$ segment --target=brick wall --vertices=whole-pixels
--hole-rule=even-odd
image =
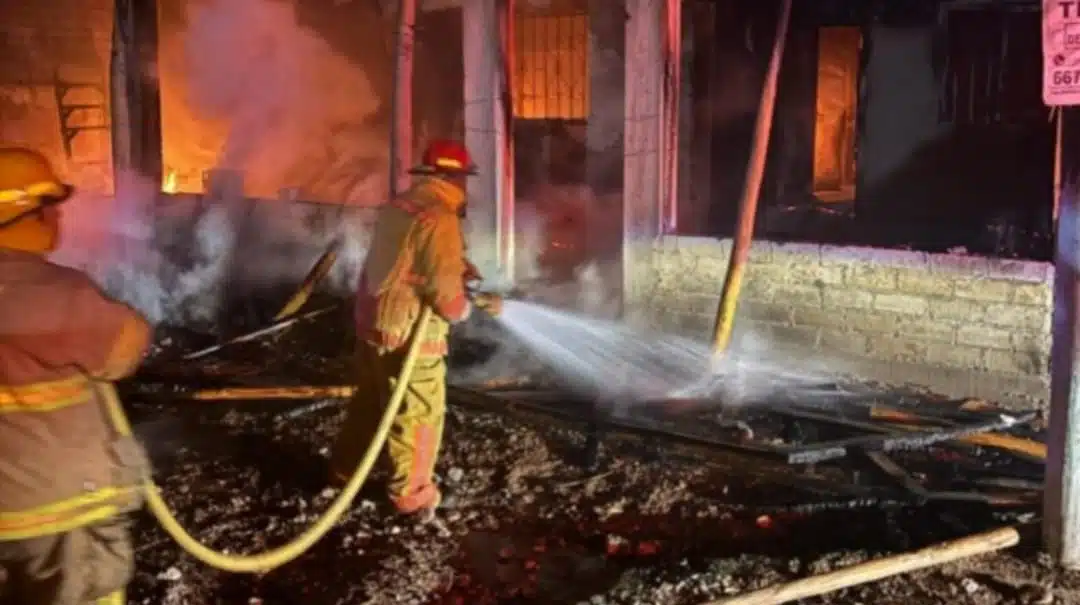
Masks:
[[[24,145],[43,151],[57,166],[65,178],[82,187],[107,188],[111,180],[109,130],[84,130],[72,139],[70,155],[65,148],[61,134],[60,103],[85,107],[72,110],[68,120],[69,126],[108,124],[107,87],[112,18],[112,0],[35,0],[0,3],[0,142],[4,145]],[[62,99],[58,96],[57,82],[77,84],[94,84],[94,88],[80,87],[67,90]],[[85,106],[101,106],[105,110]]]
[[[875,249],[761,242],[754,245],[744,284],[736,335],[751,333],[778,345],[809,349],[822,356],[836,356],[838,366],[872,379],[923,384],[955,396],[978,396],[1011,401],[1034,399],[1044,401],[1047,395],[1053,266],[1041,263]],[[658,327],[696,337],[711,338],[716,305],[730,250],[730,241],[687,237],[668,237],[635,253],[634,288],[631,305]]]

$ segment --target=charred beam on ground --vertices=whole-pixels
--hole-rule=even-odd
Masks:
[[[550,405],[552,401],[566,398],[555,393],[516,391],[516,398],[505,398],[506,393],[493,393],[451,386],[448,393],[451,402],[498,413],[518,411],[539,414],[562,421],[583,425],[587,431],[637,436],[649,441],[662,440],[689,447],[751,456],[788,464],[841,458],[851,452],[861,453],[904,488],[907,498],[879,487],[840,484],[806,477],[791,478],[789,486],[820,493],[828,491],[830,498],[815,502],[747,507],[755,510],[809,514],[833,510],[851,510],[861,508],[903,508],[922,505],[928,502],[965,502],[998,508],[1027,507],[1036,504],[1040,494],[1017,486],[990,485],[1005,489],[1006,493],[990,493],[929,490],[923,487],[901,467],[884,455],[883,451],[917,448],[955,439],[957,435],[980,430],[991,430],[1026,421],[1024,417],[1003,419],[977,426],[961,427],[955,430],[913,434],[875,434],[799,447],[740,442],[699,436],[660,428],[629,420],[578,414]],[[169,391],[158,386],[154,391],[141,391],[141,395],[153,395],[201,401],[229,401],[322,399],[301,409],[296,415],[327,408],[355,394],[355,387],[347,385],[313,386],[231,387],[190,391]]]
[[[924,486],[902,467],[882,452],[865,452],[865,458],[882,473],[907,491],[914,497],[922,502],[930,498]]]
[[[777,446],[743,443],[694,435],[652,427],[623,419],[583,417],[547,406],[515,398],[506,398],[506,405],[520,406],[572,418],[584,423],[596,423],[598,432],[604,426],[711,447],[755,453],[761,455],[782,459],[791,464],[805,464],[828,461],[843,457],[854,451],[891,451],[922,448],[974,434],[1002,429],[1029,422],[1035,417],[1034,411],[1018,416],[1001,416],[975,424],[940,430],[916,432],[890,432],[874,435],[862,435],[845,439],[818,443],[805,446]],[[795,413],[799,416],[824,422],[832,422],[839,419],[823,415]],[[476,391],[463,391],[471,394],[463,396],[463,400],[476,400]],[[859,423],[859,427],[872,426],[868,423]],[[538,392],[533,398],[545,399]],[[783,415],[783,410],[769,410]],[[518,391],[519,396],[525,393]]]
[[[1038,463],[1045,462],[1047,449],[1046,445],[1033,440],[1006,434],[994,433],[982,433],[964,437],[961,441],[969,445],[988,447],[1007,451],[1015,456]],[[893,422],[892,427],[901,430],[918,430],[908,423],[927,424],[934,424],[948,426],[956,426],[956,422],[943,417],[934,416],[926,417],[921,411],[917,414],[906,410],[898,410],[882,406],[874,406],[871,410],[871,417],[880,420]],[[1033,414],[1037,412],[1024,412]]]
[[[878,435],[863,435],[835,441],[810,445],[790,452],[788,458],[789,463],[800,464],[817,463],[843,457],[856,450],[877,451],[890,451],[920,449],[949,441],[958,440],[972,435],[1005,429],[1029,422],[1035,418],[1034,412],[1020,416],[1002,415],[996,419],[975,424],[937,431],[913,431],[905,435],[890,434]]]
[[[254,341],[286,329],[301,321],[319,316],[334,310],[337,307],[326,307],[305,314],[280,320],[266,327],[233,337],[221,343],[184,355],[182,359],[188,361],[201,358],[223,349],[231,345]]]
[[[919,449],[981,433],[1001,430],[1029,422],[1035,418],[1034,412],[1017,416],[999,415],[993,419],[974,424],[938,430],[864,435],[800,446],[779,446],[741,442],[712,438],[659,428],[630,420],[593,415],[583,416],[550,406],[527,401],[518,398],[510,399],[452,386],[449,393],[458,401],[470,403],[499,401],[501,405],[523,407],[573,420],[591,426],[593,431],[599,432],[606,428],[633,432],[645,436],[780,459],[790,464],[813,464],[842,458],[854,451],[894,451]],[[238,387],[172,393],[175,397],[206,401],[213,400],[232,400],[343,398],[350,397],[356,389],[351,385],[319,386],[308,386]],[[815,413],[824,421],[836,420]]]
[[[158,53],[158,33],[157,0],[116,0],[114,11],[113,44],[110,69],[110,102],[114,179],[116,188],[124,183],[114,176],[133,173],[152,180],[160,186],[163,175],[163,160],[161,122],[161,96],[157,65]]]
[[[1041,464],[1045,459],[1046,445],[1033,440],[997,432],[986,431],[957,437],[958,442],[971,446],[981,446],[1007,451],[1018,458]],[[921,429],[916,425],[875,422],[870,422],[821,413],[793,406],[769,408],[772,412],[800,419],[873,433],[885,433],[897,435],[906,432],[910,433]],[[900,420],[905,419],[911,421],[919,417],[915,413],[895,411],[889,413],[875,412],[884,408],[876,406],[869,411],[872,418]],[[1025,419],[1017,423],[1024,424],[1032,421],[1038,416],[1038,412],[1030,410],[1017,413],[1013,417]],[[923,419],[928,424],[935,424],[952,428],[959,426],[956,422],[940,420],[937,416],[932,416],[937,420]],[[967,415],[973,421],[987,419],[988,415],[984,413]]]
[[[1037,503],[1038,493],[985,493],[973,491],[949,491],[929,490],[905,469],[882,451],[864,453],[865,458],[879,471],[910,494],[913,500],[912,504],[923,504],[931,502],[961,502],[996,507],[1015,507],[1030,506]]]

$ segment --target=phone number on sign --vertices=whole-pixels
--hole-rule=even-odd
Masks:
[[[1072,69],[1068,70],[1053,70],[1051,77],[1051,83],[1055,86],[1065,86],[1080,85],[1080,69]]]

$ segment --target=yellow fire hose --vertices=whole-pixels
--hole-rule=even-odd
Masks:
[[[431,307],[425,307],[417,323],[395,387],[379,425],[375,437],[355,471],[344,488],[320,519],[293,540],[285,545],[255,555],[231,555],[216,551],[202,544],[182,527],[161,496],[148,471],[141,486],[145,493],[149,509],[169,535],[186,551],[201,562],[221,570],[236,573],[251,573],[266,572],[296,559],[325,535],[342,517],[365,482],[387,438],[393,421],[402,403],[419,354],[421,338],[432,316]],[[132,429],[113,386],[102,382],[101,389],[110,418],[116,430],[123,436],[132,436]]]

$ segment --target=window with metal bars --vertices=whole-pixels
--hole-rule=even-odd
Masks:
[[[947,11],[941,46],[941,98],[939,102],[939,118],[943,122],[959,126],[1029,123],[1034,120],[1047,121],[1047,110],[1041,100],[1041,13],[1020,7],[998,7],[958,8]]]
[[[513,103],[515,118],[578,120],[587,118],[589,108],[589,79],[588,66],[589,44],[589,22],[587,13],[567,15],[519,15],[516,20],[515,70]]]

